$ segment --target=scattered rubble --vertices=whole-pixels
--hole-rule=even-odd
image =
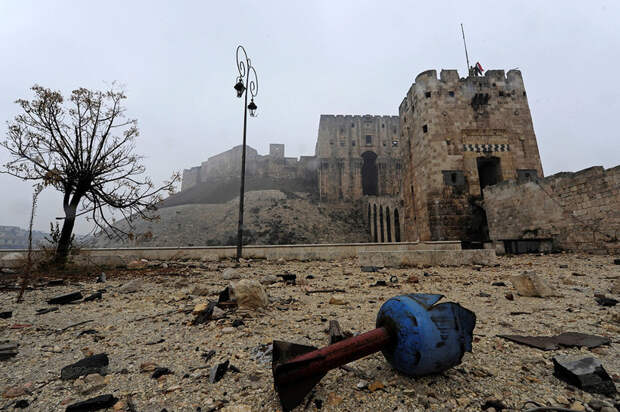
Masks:
[[[257,280],[243,279],[237,282],[229,284],[229,288],[231,297],[236,303],[239,309],[247,309],[252,310],[266,307],[269,303],[268,297],[262,285]]]

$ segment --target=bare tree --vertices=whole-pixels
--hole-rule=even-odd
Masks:
[[[145,169],[141,162],[142,157],[134,154],[135,140],[138,135],[137,120],[127,118],[122,103],[127,96],[113,85],[108,91],[93,91],[83,88],[72,91],[69,101],[65,102],[60,92],[35,85],[32,89],[35,95],[31,101],[22,99],[16,101],[23,111],[8,123],[6,139],[0,143],[11,155],[10,160],[2,166],[1,171],[25,180],[41,181],[45,185],[53,186],[63,194],[64,221],[54,259],[59,264],[66,261],[76,217],[84,214],[108,235],[131,235],[113,224],[110,214],[113,210],[119,211],[129,224],[137,217],[153,220],[155,216],[151,212],[161,200],[164,192],[172,192],[180,176],[176,172],[170,180],[157,187],[144,174]]]

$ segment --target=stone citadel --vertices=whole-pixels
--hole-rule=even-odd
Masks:
[[[352,115],[320,115],[315,156],[284,157],[284,145],[271,144],[269,155],[262,156],[248,146],[246,169],[247,176],[260,176],[276,179],[296,179],[313,182],[313,192],[320,201],[361,210],[367,226],[368,240],[374,242],[427,241],[461,240],[464,247],[494,247],[499,251],[539,250],[546,245],[601,251],[618,250],[617,235],[620,228],[620,212],[604,207],[572,210],[567,203],[561,213],[567,223],[575,213],[587,214],[588,225],[582,225],[583,238],[573,234],[567,243],[568,231],[555,229],[559,224],[557,217],[553,222],[539,221],[541,237],[531,222],[518,221],[509,229],[489,228],[487,215],[493,215],[492,224],[498,225],[497,212],[488,210],[490,204],[510,204],[517,191],[500,182],[512,181],[520,185],[543,182],[543,171],[523,78],[519,70],[488,70],[484,76],[469,75],[462,79],[455,70],[429,70],[418,75],[399,106],[398,116]],[[201,183],[216,179],[239,177],[241,145],[210,158],[200,166],[184,170],[182,192]],[[593,185],[604,189],[603,195],[588,193],[589,185],[574,189],[586,199],[591,195],[605,199],[604,204],[620,204],[619,171],[617,167],[603,173],[604,181]],[[540,201],[548,202],[555,197],[552,185]],[[596,235],[601,225],[607,228],[604,235]],[[499,237],[501,233],[511,233],[508,237]],[[543,205],[531,204],[535,209]]]

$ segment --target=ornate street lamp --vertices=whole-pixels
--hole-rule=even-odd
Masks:
[[[250,115],[255,118],[257,106],[254,102],[254,97],[256,97],[258,90],[258,82],[256,72],[244,48],[240,44],[236,51],[236,61],[239,74],[237,81],[234,87],[237,93],[237,98],[245,97],[244,104],[243,144],[242,149],[241,174],[239,208],[239,214],[237,240],[237,262],[242,256],[243,234],[244,193],[245,178],[246,142],[247,119],[248,109],[250,110]],[[248,90],[251,95],[251,101],[248,106]],[[242,54],[240,57],[240,50]]]

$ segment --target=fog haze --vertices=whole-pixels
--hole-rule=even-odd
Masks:
[[[7,122],[17,114],[16,98],[32,98],[29,89],[34,83],[68,93],[78,87],[103,89],[114,80],[125,86],[128,117],[138,118],[140,131],[136,152],[145,156],[144,165],[156,183],[242,142],[242,102],[236,98],[232,87],[236,78],[235,47],[244,44],[259,76],[258,117],[248,120],[248,143],[262,154],[267,153],[269,143],[285,143],[287,156],[313,155],[320,114],[357,114],[398,115],[398,107],[417,74],[428,69],[458,69],[461,77],[467,73],[460,24],[464,23],[471,62],[479,61],[485,69],[522,70],[545,175],[600,165],[610,167],[620,164],[620,139],[616,122],[620,111],[620,85],[616,79],[620,61],[620,3],[600,1],[493,2],[489,1],[424,3],[407,1],[242,1],[215,2],[197,1],[112,1],[102,2],[56,1],[19,1],[0,2],[0,119]],[[33,186],[8,175],[0,175],[0,225],[27,226]],[[42,196],[34,228],[46,231],[54,217],[62,215],[61,196],[47,188]],[[81,234],[90,228],[83,219],[75,226]],[[8,160],[7,152],[0,148],[0,164]],[[3,139],[7,129],[4,122],[0,133]]]

